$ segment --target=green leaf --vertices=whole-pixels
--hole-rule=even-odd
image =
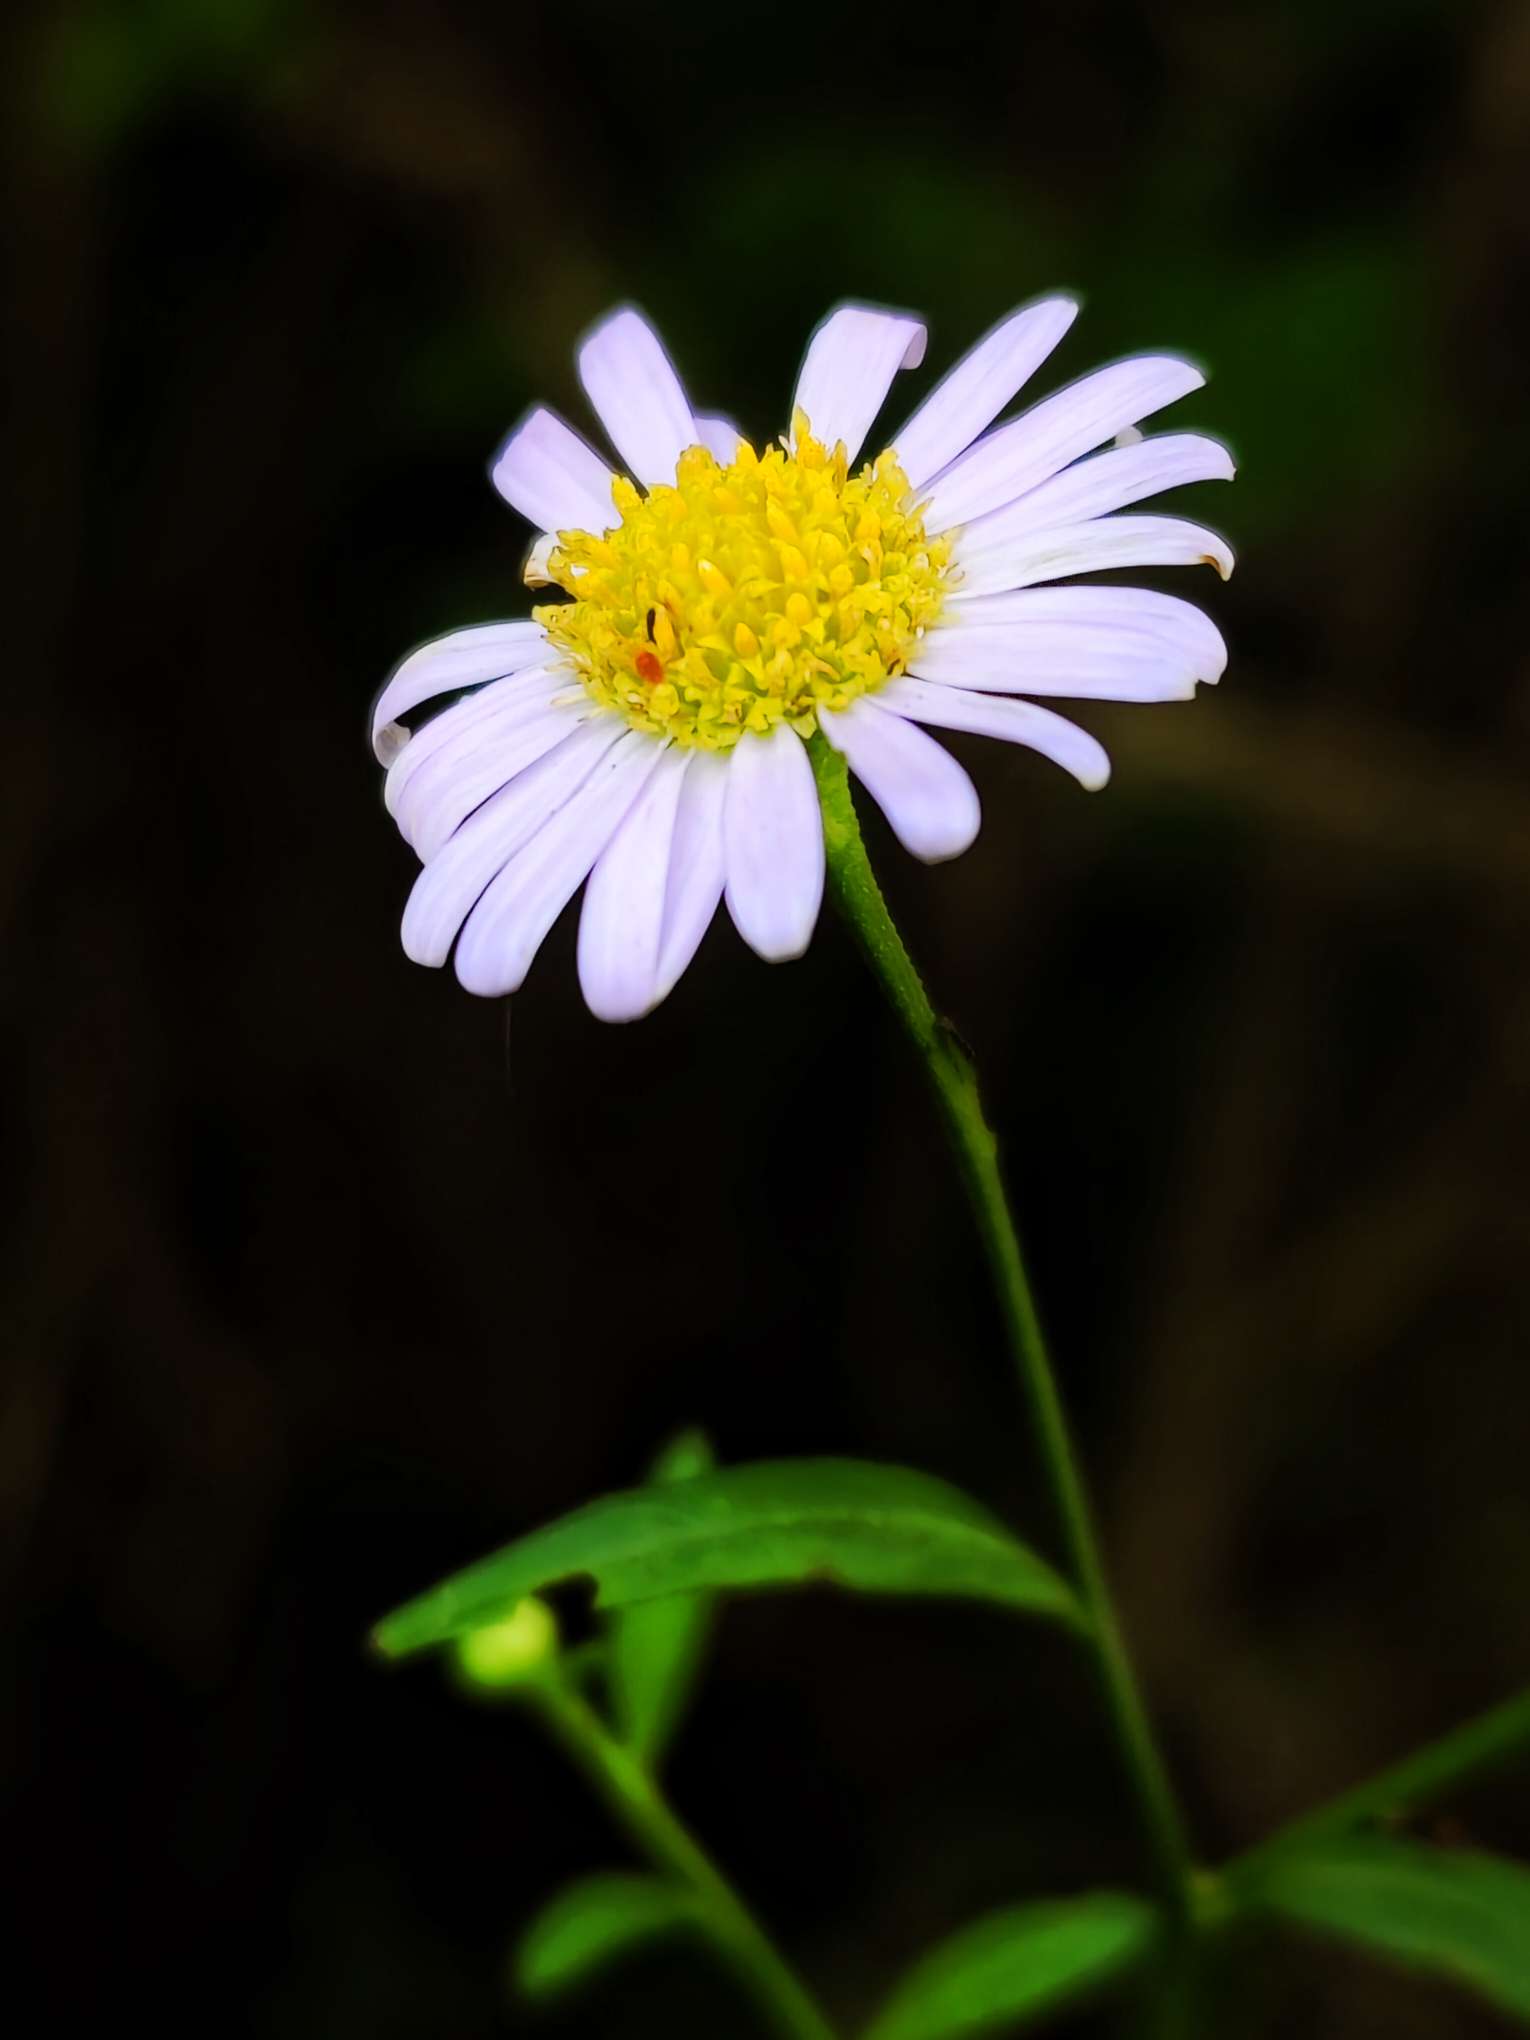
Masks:
[[[869,2030],[866,2040],[935,2040],[1012,2030],[1124,1972],[1151,1945],[1158,1917],[1149,1902],[1125,1893],[1097,1892],[1065,1900],[1028,1903],[992,1914],[953,1936],[916,1964]]]
[[[1530,1869],[1477,1851],[1437,1849],[1410,1841],[1373,1837],[1332,1840],[1271,1858],[1250,1895],[1254,1903],[1415,1968],[1449,1978],[1530,2024]]]
[[[694,1924],[698,1916],[697,1900],[682,1888],[650,1876],[614,1873],[583,1879],[558,1894],[535,1919],[520,1942],[515,1963],[515,1982],[526,1995],[538,1998],[562,1991],[640,1944]]]
[[[822,1583],[875,1592],[975,1597],[1079,1623],[1077,1604],[1064,1581],[973,1501],[932,1476],[906,1469],[833,1459],[756,1463],[626,1492],[593,1502],[471,1567],[385,1618],[373,1634],[378,1649],[393,1657],[446,1642],[531,1593],[577,1577],[594,1577],[597,1607],[615,1608],[676,1593]]]
[[[619,1732],[638,1757],[650,1767],[657,1763],[675,1729],[697,1675],[713,1607],[713,1596],[703,1594],[676,1595],[635,1605],[614,1617],[609,1665],[611,1696]],[[650,1481],[661,1485],[691,1479],[714,1469],[711,1445],[699,1430],[679,1434],[663,1451],[649,1474]]]

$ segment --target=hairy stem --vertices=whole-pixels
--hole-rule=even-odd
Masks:
[[[865,850],[851,797],[845,762],[819,734],[809,744],[824,818],[828,873],[835,896],[923,1064],[945,1119],[991,1271],[1020,1383],[1040,1447],[1059,1529],[1084,1606],[1106,1707],[1164,1900],[1176,1922],[1188,1924],[1195,1904],[1194,1872],[1182,1816],[1142,1701],[1108,1585],[1089,1502],[1025,1269],[999,1166],[997,1140],[984,1115],[974,1062],[963,1044],[936,1012],[888,911]]]
[[[834,2040],[833,2029],[731,1886],[668,1804],[652,1775],[612,1732],[586,1700],[557,1674],[539,1684],[531,1696],[568,1753],[597,1789],[618,1820],[658,1867],[678,1877],[699,1899],[709,1935],[761,2007],[775,2031],[789,2040]]]

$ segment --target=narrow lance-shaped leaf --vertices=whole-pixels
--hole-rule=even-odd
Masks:
[[[705,1594],[681,1594],[637,1604],[613,1616],[609,1665],[612,1703],[620,1735],[646,1765],[656,1764],[675,1729],[695,1681],[712,1612],[713,1597]],[[699,1430],[679,1434],[662,1452],[651,1471],[649,1481],[663,1484],[694,1478],[712,1470],[715,1463],[709,1442]]]
[[[584,1879],[558,1894],[539,1914],[521,1939],[514,1964],[515,1982],[526,1995],[539,1998],[566,1989],[641,1944],[695,1924],[699,1907],[693,1894],[653,1876],[613,1873]]]
[[[956,1934],[917,1963],[870,2028],[865,2040],[942,2040],[1012,2031],[1124,1973],[1151,1945],[1158,1921],[1154,1907],[1129,1893],[1097,1892],[1070,1899],[1029,1903],[992,1914]]]
[[[824,1583],[870,1592],[971,1597],[1078,1623],[1082,1619],[1067,1584],[984,1509],[944,1482],[909,1469],[842,1460],[809,1460],[726,1468],[684,1481],[629,1491],[593,1502],[457,1575],[384,1619],[374,1633],[377,1647],[394,1657],[444,1643],[524,1597],[578,1576],[595,1579],[597,1607],[616,1608],[670,1594]]]
[[[1445,1850],[1383,1836],[1327,1840],[1272,1857],[1248,1896],[1250,1902],[1409,1966],[1456,1982],[1530,2025],[1530,1869],[1491,1855],[1467,1850]]]

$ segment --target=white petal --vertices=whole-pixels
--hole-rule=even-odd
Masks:
[[[585,691],[567,669],[538,668],[491,684],[437,715],[413,736],[391,766],[384,781],[384,800],[389,813],[397,817],[407,792],[418,773],[445,751],[468,755],[486,727],[497,726],[507,710],[526,713],[557,700],[577,699]]]
[[[1107,754],[1093,737],[1059,715],[1029,702],[971,693],[906,677],[888,682],[876,695],[877,706],[916,722],[992,736],[1037,750],[1071,773],[1087,790],[1096,790],[1107,782],[1110,768]]]
[[[726,899],[739,933],[767,961],[787,960],[801,955],[808,946],[821,904],[825,867],[822,822],[812,770],[803,741],[786,725],[778,723],[768,736],[745,734],[728,757],[728,780],[723,819]]]
[[[538,663],[548,654],[548,642],[541,626],[529,618],[464,628],[419,646],[400,662],[376,697],[371,720],[373,749],[380,762],[389,763],[399,755],[399,741],[383,736],[388,727],[428,698],[497,679]]]
[[[1220,631],[1206,614],[1184,599],[1154,591],[1110,585],[1084,584],[1064,586],[1044,586],[966,597],[950,602],[943,613],[937,631],[1019,624],[1031,627],[1058,626],[1143,634],[1162,642],[1184,661],[1193,679],[1214,685],[1225,670],[1229,653]]]
[[[1174,357],[1143,356],[1112,364],[1055,393],[984,437],[935,480],[925,517],[926,529],[935,533],[970,521],[1009,502],[1050,477],[1069,462],[1111,438],[1123,425],[1134,423],[1204,384],[1200,370]]]
[[[672,843],[657,975],[655,1003],[667,996],[688,966],[715,913],[724,889],[723,811],[728,779],[727,760],[714,752],[695,750],[681,788]]]
[[[974,551],[1027,531],[1086,521],[1165,491],[1207,480],[1231,480],[1235,471],[1231,455],[1219,442],[1199,434],[1167,434],[1097,454],[1073,464],[1011,503],[970,522],[963,531],[963,546]]]
[[[416,880],[403,916],[402,943],[412,961],[436,967],[444,963],[463,921],[498,872],[566,802],[628,728],[618,715],[605,715],[580,725],[565,742],[526,770],[470,817]]]
[[[587,778],[501,870],[468,916],[457,945],[455,971],[464,988],[482,996],[500,996],[517,990],[549,929],[592,867],[665,752],[665,745],[644,733],[627,729],[599,760]]]
[[[524,419],[507,438],[492,464],[491,478],[498,492],[540,532],[584,531],[600,535],[618,522],[611,494],[613,475],[607,463],[559,417],[541,407]]]
[[[494,794],[567,737],[582,722],[599,712],[588,696],[581,705],[510,710],[484,726],[469,756],[441,753],[417,774],[400,803],[397,818],[399,829],[424,864],[436,857],[461,823]]]
[[[680,453],[699,442],[699,430],[684,389],[656,333],[638,311],[627,307],[606,318],[579,347],[578,364],[581,381],[605,429],[633,475],[644,484],[673,483]]]
[[[595,864],[584,896],[579,925],[577,952],[579,978],[588,1007],[596,1017],[613,1023],[638,1019],[658,1002],[659,957],[677,811],[688,767],[696,753],[671,747],[663,756]]]
[[[931,631],[916,648],[908,668],[913,676],[936,684],[988,692],[1152,702],[1192,697],[1196,681],[1185,659],[1162,641],[1144,634],[1068,625],[1015,625]]]
[[[732,419],[722,415],[697,413],[695,421],[700,441],[721,465],[729,465],[735,457],[743,436]]]
[[[982,817],[978,797],[969,776],[953,756],[895,712],[882,713],[871,696],[838,713],[826,713],[819,718],[826,740],[845,755],[851,767],[882,810],[898,839],[912,854],[931,864],[965,852],[977,835]]]
[[[915,411],[892,441],[911,484],[917,490],[966,449],[986,429],[1057,345],[1079,311],[1077,300],[1057,295],[1013,313],[964,356]]]
[[[847,304],[833,311],[814,331],[800,372],[792,407],[805,413],[813,436],[831,448],[842,440],[853,463],[898,371],[917,367],[923,358],[927,334],[923,324],[905,315]]]
[[[558,543],[556,533],[544,533],[536,539],[529,551],[522,572],[522,578],[526,586],[533,589],[539,589],[552,585],[549,570],[550,558]]]
[[[1145,515],[1101,517],[1085,523],[1030,532],[980,551],[961,553],[962,588],[970,596],[1021,588],[1075,574],[1146,565],[1211,565],[1225,581],[1232,573],[1235,558],[1225,541],[1212,531],[1184,520]]]

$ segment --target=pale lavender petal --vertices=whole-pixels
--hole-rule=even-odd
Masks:
[[[1031,747],[1067,770],[1088,790],[1097,790],[1107,782],[1110,769],[1107,754],[1093,737],[1059,715],[1028,702],[963,691],[903,677],[887,683],[874,698],[881,709],[920,723],[990,736]]]
[[[462,987],[481,996],[502,996],[518,989],[553,922],[587,875],[665,752],[665,745],[645,733],[627,729],[600,759],[586,779],[499,872],[467,918],[457,945],[455,970]]]
[[[674,482],[679,454],[700,441],[698,426],[677,373],[656,333],[637,310],[627,307],[606,318],[579,347],[578,364],[582,384],[605,428],[632,475],[645,485]]]
[[[466,916],[494,877],[566,802],[628,728],[615,714],[598,717],[577,727],[563,743],[527,769],[463,823],[437,857],[418,876],[407,903],[402,926],[403,948],[412,961],[432,966],[443,964]]]
[[[381,763],[391,763],[399,754],[402,739],[385,734],[396,721],[428,698],[510,675],[545,659],[550,648],[542,627],[530,618],[480,625],[456,631],[418,647],[399,663],[375,699],[371,720],[373,749]]]
[[[925,862],[937,863],[963,853],[975,839],[981,823],[980,803],[971,779],[952,755],[895,712],[880,713],[875,695],[851,704],[847,711],[822,713],[819,721],[827,741],[845,756],[852,770],[872,795],[903,846]]]
[[[705,446],[719,464],[726,466],[734,460],[743,436],[736,424],[727,416],[697,413],[695,420],[701,444]]]
[[[1026,587],[1071,575],[1126,567],[1207,564],[1226,581],[1233,571],[1234,557],[1226,542],[1211,530],[1182,520],[1146,515],[1103,517],[1085,523],[1030,532],[978,552],[961,551],[962,588],[968,597]]]
[[[716,753],[696,749],[682,784],[672,844],[659,956],[655,1002],[667,996],[689,964],[714,915],[724,889],[723,813],[728,779],[728,762]]]
[[[568,669],[540,667],[488,685],[435,716],[408,741],[387,772],[384,783],[384,802],[390,814],[397,815],[405,794],[417,774],[444,751],[467,752],[486,725],[497,723],[507,710],[528,711],[559,699],[576,698],[585,692]]]
[[[578,974],[588,1008],[597,1018],[610,1022],[627,1022],[641,1017],[658,1003],[660,950],[678,807],[687,771],[696,753],[671,747],[663,756],[592,868],[581,909],[577,947]]]
[[[792,407],[806,414],[813,437],[830,447],[841,441],[853,463],[898,371],[917,367],[925,354],[926,328],[909,316],[850,304],[833,311],[813,333],[798,379]]]
[[[986,429],[1054,349],[1078,313],[1077,300],[1056,295],[1015,312],[970,350],[923,401],[892,441],[910,483],[917,490],[966,449]]]
[[[1226,669],[1228,651],[1221,632],[1206,614],[1184,599],[1154,591],[1111,585],[1083,584],[1063,586],[1040,586],[951,600],[941,615],[938,631],[1016,624],[1032,627],[1063,626],[1141,633],[1161,641],[1184,660],[1194,679],[1214,685]]]
[[[962,547],[976,551],[1028,531],[1083,522],[1168,490],[1208,480],[1232,480],[1235,470],[1231,455],[1220,442],[1195,434],[1166,434],[1099,453],[1071,465],[1011,503],[969,522],[963,532]]]
[[[804,743],[790,727],[779,723],[768,736],[745,734],[728,757],[728,782],[723,818],[726,899],[739,934],[767,961],[787,960],[801,955],[809,944],[821,903],[825,869],[823,831],[814,778]]]
[[[404,796],[397,815],[399,830],[425,864],[437,856],[459,825],[491,796],[566,738],[582,722],[600,712],[588,695],[576,706],[544,706],[521,711],[511,710],[484,726],[469,756],[440,754],[417,775]]]
[[[1108,366],[1057,392],[982,438],[934,481],[925,515],[926,529],[936,533],[968,522],[1011,501],[1131,424],[1200,387],[1205,379],[1198,369],[1175,357],[1142,356]]]
[[[987,692],[1151,702],[1191,698],[1196,679],[1186,659],[1161,640],[1141,633],[1092,629],[1079,625],[1016,624],[968,629],[930,630],[910,655],[909,673],[933,684]]]
[[[540,532],[582,531],[600,535],[618,522],[611,491],[614,476],[608,464],[560,418],[541,407],[517,425],[497,453],[490,472],[497,491]]]

